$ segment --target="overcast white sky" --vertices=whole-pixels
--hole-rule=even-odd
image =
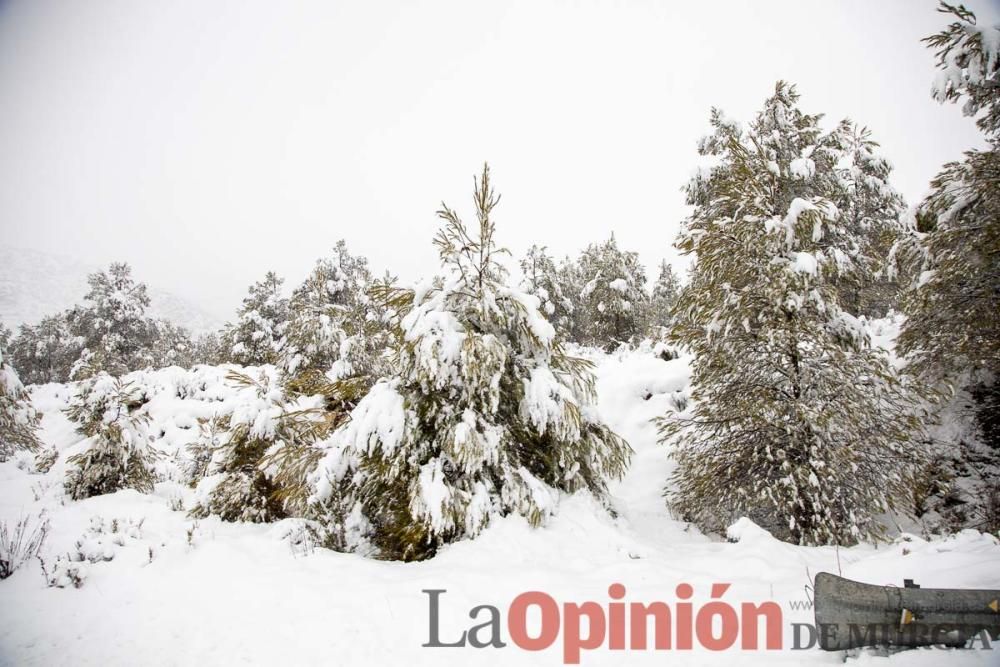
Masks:
[[[939,166],[982,142],[971,120],[929,99],[933,57],[918,40],[945,25],[932,0],[695,2],[611,1],[450,2],[98,1],[86,2],[31,0],[0,5],[0,243],[70,255],[94,264],[127,259],[141,278],[228,317],[250,283],[272,268],[296,283],[339,237],[374,265],[412,279],[436,270],[434,213],[441,199],[469,214],[472,175],[488,159],[503,200],[497,216],[499,240],[519,255],[532,243],[546,244],[557,255],[572,253],[614,231],[622,246],[638,251],[652,274],[661,257],[675,258],[672,242],[685,210],[681,188],[696,164],[696,140],[706,131],[709,108],[716,105],[738,120],[748,119],[781,78],[797,83],[806,112],[826,112],[829,123],[846,115],[869,126],[896,168],[895,183],[911,203],[922,195]],[[982,12],[996,13],[996,3],[980,0],[966,4]]]

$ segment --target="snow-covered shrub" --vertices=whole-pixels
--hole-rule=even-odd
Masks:
[[[599,420],[593,407],[593,379],[588,362],[566,355],[541,311],[538,298],[506,286],[504,269],[498,262],[491,213],[498,200],[491,188],[487,169],[474,190],[479,233],[471,234],[455,212],[445,206],[439,213],[445,224],[435,239],[447,275],[411,290],[387,286],[382,297],[393,312],[394,374],[377,382],[352,411],[349,420],[329,438],[329,452],[313,477],[318,490],[313,501],[321,503],[343,498],[341,522],[356,526],[363,522],[346,520],[360,508],[382,557],[405,559],[427,558],[443,543],[476,535],[494,516],[518,513],[537,525],[554,509],[559,490],[588,489],[601,497],[607,478],[621,476],[631,451],[626,443]]]
[[[68,458],[70,466],[65,483],[66,492],[75,500],[129,488],[147,493],[153,490],[154,478],[151,468],[154,459],[148,431],[148,416],[143,410],[143,406],[149,399],[137,376],[127,382],[101,372],[80,384],[66,411],[69,418],[77,423],[77,432],[86,438],[86,449]]]
[[[59,458],[59,451],[54,447],[43,449],[35,456],[34,467],[35,474],[44,474],[48,472]]]
[[[75,560],[68,555],[64,556],[60,555],[56,558],[51,571],[43,570],[47,585],[51,587],[64,588],[71,586],[75,588],[82,588],[89,574],[89,563],[86,559]]]
[[[0,580],[8,578],[27,561],[37,556],[47,536],[49,525],[47,520],[40,518],[32,528],[32,521],[30,517],[25,516],[12,527],[5,522],[0,522]]]
[[[41,446],[36,434],[38,415],[31,403],[30,398],[19,378],[17,373],[4,356],[4,350],[0,348],[0,462],[4,461],[15,452],[19,450],[35,451]]]
[[[75,542],[73,550],[57,556],[50,570],[43,561],[42,568],[48,586],[62,588],[72,586],[76,588],[82,587],[89,575],[91,565],[114,560],[118,547],[123,547],[141,539],[144,520],[122,519],[113,519],[109,522],[101,517],[92,517],[90,525],[85,533]]]
[[[924,457],[919,433],[922,420],[918,398],[891,366],[884,350],[872,345],[864,323],[840,309],[837,288],[866,270],[866,263],[854,261],[857,244],[830,197],[841,192],[836,168],[841,144],[822,132],[817,117],[800,112],[794,88],[779,82],[773,95],[745,131],[713,110],[713,134],[702,141],[700,153],[714,157],[716,165],[695,177],[686,189],[693,211],[683,229],[677,246],[698,256],[691,282],[680,297],[672,338],[693,351],[693,414],[669,415],[660,422],[664,441],[675,443],[678,463],[668,494],[679,514],[707,529],[718,531],[744,515],[781,538],[805,544],[844,544],[880,536],[879,514],[893,510],[908,512],[912,474]],[[810,168],[795,167],[807,155]]]
[[[219,415],[214,423],[203,431],[203,437],[209,437],[213,455],[207,466],[208,475],[198,486],[199,503],[189,512],[196,519],[216,514],[226,521],[268,522],[288,516],[288,507],[305,494],[305,475],[318,459],[318,451],[312,459],[304,449],[328,431],[321,396],[303,397],[289,402],[282,390],[277,370],[272,366],[261,367],[256,377],[234,371],[227,374],[227,380],[239,390],[238,400],[229,413]]]
[[[187,446],[187,455],[183,463],[183,477],[189,486],[195,487],[208,473],[215,451],[221,443],[221,439],[228,426],[227,420],[217,417],[211,417],[200,421],[198,425],[199,429],[198,437]]]

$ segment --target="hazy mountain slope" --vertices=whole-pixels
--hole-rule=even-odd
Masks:
[[[0,322],[15,330],[20,324],[37,322],[43,317],[63,310],[81,301],[87,291],[87,275],[101,268],[72,258],[38,251],[18,248],[0,247]],[[150,285],[151,315],[168,319],[195,332],[217,329],[221,324],[221,320],[190,301]],[[134,277],[142,280],[141,267],[132,267],[139,274]]]

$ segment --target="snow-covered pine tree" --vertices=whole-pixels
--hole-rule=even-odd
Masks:
[[[613,234],[607,242],[590,245],[582,254],[579,260],[579,271],[584,281],[578,306],[586,321],[584,344],[596,346],[611,350],[642,335],[649,297],[645,290],[646,279],[644,270],[635,252],[620,250]]]
[[[154,460],[148,429],[148,417],[142,408],[148,400],[143,386],[133,381],[123,381],[102,371],[81,382],[66,411],[67,416],[77,424],[77,432],[86,438],[86,448],[68,459],[70,465],[65,482],[65,491],[75,500],[131,488],[146,493],[153,491],[154,478],[152,467]]]
[[[671,313],[680,293],[680,283],[670,264],[663,260],[660,265],[659,275],[653,286],[648,309],[649,315],[649,326],[656,327],[668,327],[672,319]]]
[[[438,216],[445,222],[435,240],[446,274],[413,290],[390,288],[385,293],[387,307],[397,313],[393,321],[395,340],[394,376],[380,380],[352,411],[350,420],[331,436],[329,452],[314,476],[317,503],[346,497],[340,513],[347,516],[356,497],[370,526],[371,539],[384,557],[411,560],[430,556],[444,543],[476,535],[494,516],[518,513],[536,525],[553,510],[558,490],[588,489],[603,497],[606,479],[622,475],[631,451],[627,444],[597,419],[593,407],[593,379],[588,362],[567,356],[539,307],[539,299],[505,285],[506,271],[497,259],[504,251],[496,246],[492,213],[499,199],[493,192],[487,167],[474,188],[478,224],[471,232],[453,210],[444,205]]]
[[[964,113],[975,118],[988,143],[987,150],[968,150],[963,161],[948,163],[932,182],[932,193],[920,204],[912,237],[924,263],[904,309],[908,317],[898,338],[898,348],[910,361],[908,369],[930,383],[964,389],[973,397],[981,440],[991,451],[974,452],[971,446],[960,453],[959,465],[972,465],[972,475],[982,480],[971,489],[970,498],[977,507],[978,521],[969,522],[989,531],[1000,529],[1000,25],[978,25],[974,14],[963,7],[942,3],[939,10],[955,19],[944,30],[923,40],[936,51],[939,73],[932,96],[940,102],[960,102]]]
[[[202,438],[193,449],[211,452],[206,468],[208,475],[198,483],[199,501],[189,514],[200,519],[214,514],[227,521],[269,522],[289,516],[291,508],[305,507],[300,488],[283,488],[275,479],[277,464],[315,467],[321,452],[311,450],[311,444],[328,433],[330,425],[320,396],[288,398],[283,391],[277,369],[266,365],[254,376],[233,371],[226,378],[238,391],[238,400],[228,411],[203,424]],[[273,456],[278,451],[283,451],[283,459],[276,461]],[[295,471],[286,470],[285,474],[295,478]],[[299,471],[298,476],[304,477],[306,471]]]
[[[342,239],[334,249],[332,258],[319,259],[310,276],[293,292],[289,306],[289,317],[280,346],[279,364],[286,378],[286,383],[291,390],[311,394],[318,386],[330,381],[326,375],[341,356],[343,346],[349,337],[359,329],[359,322],[363,321],[367,290],[372,282],[365,258],[350,255]]]
[[[1000,374],[1000,84],[1000,27],[978,27],[971,11],[942,3],[942,10],[946,9],[957,18],[947,29],[925,40],[937,51],[940,74],[933,93],[938,101],[964,101],[963,112],[975,116],[989,143],[989,150],[967,152],[964,161],[949,163],[932,182],[932,192],[919,208],[929,231],[920,236],[925,264],[907,309],[908,319],[899,338],[900,350],[912,359],[912,368],[931,380],[938,381],[974,374],[970,381],[993,383]],[[995,415],[1000,409],[995,403],[990,409]]]
[[[584,343],[586,333],[589,328],[586,309],[580,307],[582,300],[581,296],[585,281],[583,279],[579,265],[567,255],[560,261],[557,271],[557,282],[560,287],[564,299],[569,306],[565,315],[566,339],[580,345]]]
[[[195,365],[199,364],[216,365],[223,363],[224,356],[222,346],[219,335],[214,332],[206,332],[197,336],[193,341],[193,347],[192,360]]]
[[[20,327],[17,335],[11,342],[9,354],[23,381],[28,384],[40,384],[52,382],[65,382],[69,380],[71,368],[80,355],[82,341],[71,333],[65,314],[44,317],[38,324],[33,325],[25,324]]]
[[[119,375],[148,366],[152,361],[151,348],[156,327],[144,314],[150,303],[145,284],[136,282],[132,277],[130,267],[125,263],[112,263],[107,271],[98,271],[87,277],[90,289],[84,300],[84,304],[68,311],[67,318],[71,333],[81,339],[83,348],[71,371],[72,378],[88,378],[101,371]]]
[[[840,221],[847,234],[855,240],[858,248],[852,254],[853,261],[864,265],[854,278],[838,289],[838,300],[844,310],[856,316],[882,317],[891,309],[898,309],[901,290],[897,275],[887,269],[891,248],[905,231],[901,219],[905,210],[903,197],[888,183],[893,167],[878,151],[879,146],[872,138],[869,130],[849,121],[843,121],[830,139],[839,145],[840,156],[835,173],[839,176],[839,192],[831,198],[840,212]]]
[[[794,88],[782,82],[746,131],[714,109],[711,118],[713,133],[701,141],[699,153],[713,157],[715,165],[687,185],[688,203],[695,208],[681,231],[678,248],[697,257],[690,285],[681,293],[672,338],[693,351],[693,415],[668,415],[660,420],[662,441],[674,444],[678,466],[666,494],[680,515],[709,530],[721,530],[738,517],[747,516],[782,538],[803,544],[844,544],[880,536],[879,513],[907,507],[909,469],[922,459],[911,435],[918,427],[917,404],[880,349],[872,348],[864,325],[838,307],[836,285],[842,285],[848,271],[864,271],[850,254],[858,247],[841,220],[830,195],[837,192],[837,143],[819,130],[818,117],[800,112]]]
[[[150,352],[153,367],[160,368],[171,366],[178,366],[184,368],[189,368],[197,363],[195,345],[187,329],[162,319],[151,320],[152,327],[154,332]]]
[[[262,280],[250,286],[248,293],[237,313],[236,323],[227,323],[222,333],[223,354],[228,361],[243,365],[258,365],[274,363],[278,359],[279,345],[289,314],[288,301],[281,293],[284,280],[272,272],[268,272]]]
[[[522,277],[521,287],[524,291],[537,297],[540,301],[540,308],[559,334],[565,336],[570,335],[574,305],[561,283],[560,272],[544,246],[532,245],[520,262]]]
[[[30,397],[20,380],[14,368],[5,357],[5,350],[0,346],[0,463],[19,450],[35,451],[41,446],[36,433],[39,418],[31,402]]]
[[[289,378],[286,374],[283,384],[291,396],[315,403],[317,397],[323,397],[322,405],[306,411],[292,410],[288,418],[307,420],[306,428],[297,438],[286,438],[269,449],[260,464],[261,469],[266,470],[275,489],[274,496],[279,499],[290,514],[316,520],[322,527],[323,541],[327,547],[342,551],[347,549],[348,542],[345,524],[347,507],[342,496],[326,497],[322,502],[310,503],[313,487],[310,477],[323,453],[317,445],[328,433],[345,422],[359,402],[371,389],[377,380],[391,374],[391,359],[388,351],[396,340],[391,328],[392,312],[385,301],[395,289],[395,279],[387,274],[381,279],[375,280],[342,314],[340,321],[343,335],[336,360],[325,372],[315,370]],[[338,494],[345,490],[338,486],[333,491]]]

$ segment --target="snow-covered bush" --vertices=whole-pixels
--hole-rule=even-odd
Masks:
[[[66,492],[75,500],[129,488],[148,493],[153,489],[154,477],[151,467],[154,459],[148,429],[148,417],[142,409],[148,398],[146,390],[135,375],[128,382],[100,372],[91,378],[79,384],[66,412],[69,418],[77,423],[77,431],[86,438],[85,449],[69,458],[70,467],[65,482]]]
[[[92,564],[112,561],[115,557],[117,549],[138,541],[142,536],[142,527],[145,520],[121,519],[114,518],[109,522],[100,516],[92,518],[87,531],[76,541],[72,550],[64,554],[57,555],[50,569],[43,561],[42,568],[48,586],[62,588],[72,586],[80,589],[88,578]]]
[[[0,522],[0,580],[8,578],[27,561],[38,555],[45,540],[49,529],[48,521],[40,518],[33,527],[31,517],[25,516],[13,526],[8,526],[7,522]]]
[[[632,450],[598,419],[593,408],[593,379],[588,362],[566,355],[541,311],[538,298],[508,287],[504,268],[498,263],[491,214],[497,202],[486,168],[474,191],[478,228],[472,234],[454,211],[446,207],[438,213],[445,224],[435,239],[446,275],[411,290],[387,287],[383,295],[388,308],[394,312],[394,374],[377,382],[328,441],[330,450],[314,476],[317,504],[343,498],[342,515],[349,518],[359,506],[370,528],[370,537],[384,557],[404,559],[427,558],[443,543],[476,535],[494,516],[517,513],[538,525],[554,508],[559,490],[587,489],[602,496],[606,479],[622,475]]]
[[[302,397],[294,401],[287,401],[274,366],[261,367],[256,376],[232,371],[226,378],[240,393],[230,412],[218,415],[203,431],[203,436],[212,440],[200,443],[211,447],[211,459],[206,465],[208,475],[198,485],[199,503],[189,512],[196,519],[216,514],[226,521],[267,522],[287,517],[289,503],[295,503],[304,492],[306,470],[300,469],[316,463],[318,452],[310,459],[308,446],[328,431],[326,412],[322,408],[322,396]],[[275,481],[279,476],[286,484]]]
[[[59,451],[54,447],[43,449],[36,454],[34,464],[34,472],[38,474],[44,474],[48,472],[59,458]]]
[[[700,152],[715,159],[713,168],[696,176],[686,190],[693,209],[677,245],[698,258],[690,284],[681,294],[672,339],[693,350],[693,415],[670,415],[661,421],[663,440],[675,443],[678,466],[667,494],[680,515],[717,532],[744,515],[778,536],[804,544],[844,544],[880,536],[879,514],[892,510],[909,511],[910,475],[922,460],[919,401],[893,369],[884,351],[872,345],[863,322],[840,309],[837,288],[853,277],[863,276],[868,265],[855,259],[859,246],[831,198],[840,192],[839,142],[819,128],[818,117],[800,112],[794,88],[781,82],[746,131],[713,110],[713,134],[702,141]]]
[[[31,403],[30,397],[21,382],[17,373],[4,356],[4,350],[0,348],[0,462],[4,461],[15,452],[19,450],[35,451],[40,445],[36,432],[38,421],[38,415]]]

